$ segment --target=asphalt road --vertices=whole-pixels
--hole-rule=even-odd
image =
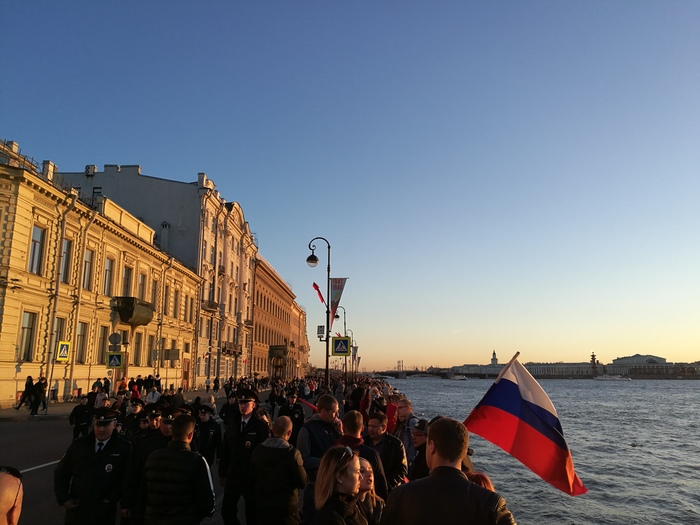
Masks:
[[[49,406],[48,415],[29,416],[29,411],[23,407],[18,411],[11,408],[0,410],[0,465],[8,465],[19,469],[23,473],[24,495],[23,510],[19,521],[19,525],[62,525],[64,521],[64,512],[55,499],[53,489],[53,472],[61,457],[72,441],[72,428],[68,422],[68,416],[76,403],[57,403]],[[217,494],[217,511],[215,516],[202,522],[207,525],[219,525],[223,523],[220,514],[220,507],[223,490],[214,476],[215,489]],[[199,395],[205,395],[203,391],[186,393],[189,400]],[[239,509],[239,519],[245,524],[242,500]],[[223,391],[216,404],[220,407],[224,400]]]

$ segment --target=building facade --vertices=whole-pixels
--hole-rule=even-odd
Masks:
[[[254,322],[253,348],[250,364],[250,376],[265,376],[275,379],[279,378],[290,379],[303,376],[307,373],[308,367],[309,344],[306,332],[306,314],[297,304],[291,288],[262,256],[258,255],[255,268]]]
[[[197,273],[154,245],[155,231],[111,200],[98,193],[86,200],[59,176],[53,163],[45,161],[42,166],[20,153],[16,143],[0,142],[0,219],[4,225],[0,247],[0,405],[13,404],[27,377],[47,377],[51,397],[65,400],[88,390],[95,379],[160,375],[165,386],[192,386],[192,364],[197,342],[198,302],[204,283]],[[121,368],[109,368],[109,357],[119,353]]]
[[[154,229],[156,245],[197,272],[203,281],[195,308],[198,312],[197,337],[195,348],[193,385],[201,386],[207,378],[236,378],[247,374],[246,361],[253,354],[252,322],[253,272],[258,249],[239,203],[225,201],[218,192],[214,183],[203,173],[199,174],[196,182],[188,183],[142,175],[140,166],[105,165],[101,172],[89,164],[83,172],[60,173],[61,177],[72,184],[88,200],[105,195],[130,211]]]

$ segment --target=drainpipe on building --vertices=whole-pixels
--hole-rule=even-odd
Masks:
[[[77,323],[79,322],[80,304],[80,300],[82,289],[82,284],[84,276],[85,265],[81,264],[75,287],[76,306],[71,333],[75,336],[77,329]],[[97,210],[92,210],[90,218],[83,232],[81,243],[82,248],[81,252],[83,256],[82,258],[83,262],[85,257],[85,252],[87,248],[87,237],[89,230],[97,215]],[[77,349],[75,347],[70,356],[69,381],[69,387],[72,391],[73,385],[75,364]]]
[[[50,403],[54,368],[53,352],[57,345],[57,335],[55,331],[55,324],[59,294],[63,254],[62,247],[62,242],[65,235],[66,225],[66,218],[68,214],[75,206],[78,195],[74,190],[70,196],[71,201],[61,214],[58,203],[56,207],[60,217],[60,234],[56,242],[56,253],[58,253],[57,263],[53,273],[52,284],[53,293],[51,297],[52,305],[50,309],[50,314],[48,327],[49,331],[49,347],[46,352],[47,358],[46,367],[49,372],[49,376],[47,384],[49,400],[46,404],[46,408],[45,412],[48,413],[48,407]],[[58,400],[58,387],[56,390],[56,400]],[[67,397],[65,391],[64,393],[64,401]]]
[[[203,195],[201,205],[200,224],[199,241],[197,257],[197,274],[202,280],[199,287],[197,299],[199,306],[196,312],[196,343],[193,350],[193,367],[194,371],[193,376],[192,389],[198,389],[197,380],[199,364],[199,345],[201,326],[201,317],[204,286],[203,265],[202,263],[203,255],[202,251],[204,239],[207,203],[213,193],[211,189],[207,189],[206,193]]]
[[[219,202],[219,207],[216,213],[215,220],[216,228],[214,246],[214,263],[213,261],[214,278],[212,284],[213,289],[211,295],[212,299],[217,299],[219,317],[217,329],[218,347],[216,351],[217,360],[216,365],[217,368],[215,377],[219,377],[219,372],[221,357],[221,350],[220,346],[221,340],[221,328],[223,319],[225,314],[221,309],[221,296],[217,297],[218,281],[219,274],[218,269],[219,260],[218,258],[219,236],[220,232],[219,223],[219,218],[226,205],[222,198]],[[213,324],[216,318],[216,313],[211,313],[212,325],[210,332],[209,345],[209,360],[207,368],[207,378],[211,377],[211,365],[212,355],[215,350],[214,343],[214,329]]]

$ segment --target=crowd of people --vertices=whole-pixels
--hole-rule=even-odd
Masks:
[[[245,521],[248,525],[285,524],[339,525],[420,524],[436,523],[515,524],[513,517],[485,474],[475,471],[469,457],[468,434],[464,425],[450,418],[437,416],[430,421],[416,417],[410,400],[386,383],[368,378],[348,386],[336,379],[327,387],[312,378],[273,382],[264,401],[259,397],[264,380],[224,381],[225,403],[218,409],[214,394],[188,401],[180,388],[176,393],[165,389],[153,382],[120,382],[111,398],[103,379],[74,409],[69,418],[75,439],[56,468],[54,480],[55,498],[66,510],[66,523],[115,523],[119,514],[120,524],[195,524],[215,512],[215,477],[223,489],[221,516],[225,525],[239,524],[239,500],[245,501]],[[210,385],[218,395],[220,383],[217,377]]]
[[[32,376],[27,376],[25,383],[24,389],[21,395],[18,404],[14,407],[17,411],[24,405],[29,407],[31,416],[37,416],[39,409],[46,410],[47,404],[47,381],[45,377],[40,377],[35,383]]]

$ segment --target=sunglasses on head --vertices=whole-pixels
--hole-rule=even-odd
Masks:
[[[349,447],[345,446],[339,462],[340,463],[344,462],[346,459],[350,460],[355,455],[353,450]]]
[[[19,494],[20,489],[22,485],[22,481],[21,480],[22,476],[21,472],[17,469],[13,467],[5,466],[0,466],[0,473],[4,473],[8,474],[18,480],[18,486],[14,500],[13,509],[16,505]]]

